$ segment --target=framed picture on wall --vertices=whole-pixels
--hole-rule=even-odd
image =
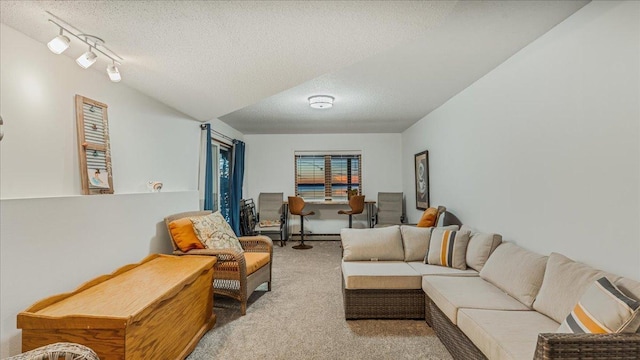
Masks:
[[[415,175],[416,197],[416,208],[420,210],[426,210],[429,206],[430,201],[429,196],[429,176],[428,155],[428,151],[424,151],[419,153],[415,154],[414,158],[415,164]]]

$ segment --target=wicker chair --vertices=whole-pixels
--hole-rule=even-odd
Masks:
[[[96,353],[91,349],[81,344],[60,342],[44,346],[4,359],[5,360],[57,360],[61,359],[68,360],[100,360]]]
[[[172,240],[173,255],[198,255],[217,256],[217,261],[214,267],[214,279],[213,288],[214,294],[226,296],[241,302],[241,314],[245,315],[248,298],[260,284],[267,282],[269,292],[271,290],[273,248],[272,241],[269,237],[261,235],[251,236],[243,236],[238,238],[242,247],[245,252],[260,252],[269,254],[269,262],[248,275],[244,254],[228,249],[219,250],[211,249],[195,249],[185,252],[180,250],[171,236],[171,231],[167,231]],[[208,215],[212,211],[192,211],[170,215],[165,218],[165,224],[169,230],[169,223],[175,220],[187,217]]]

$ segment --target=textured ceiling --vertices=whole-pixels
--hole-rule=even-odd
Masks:
[[[230,1],[1,1],[0,21],[43,43],[48,42],[57,32],[45,11],[49,11],[85,32],[102,37],[109,47],[125,59],[121,68],[123,83],[201,121],[218,118],[244,133],[401,132],[584,5],[587,1]],[[336,96],[335,107],[325,111],[308,108],[307,96],[323,93]],[[72,47],[61,56],[76,57],[86,50],[78,40],[72,40]],[[92,69],[104,73],[107,62],[101,59]]]

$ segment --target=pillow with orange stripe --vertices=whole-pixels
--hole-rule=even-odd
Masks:
[[[617,333],[621,332],[628,333],[632,333],[636,331],[640,325],[640,302],[629,297],[624,294],[612,283],[606,277],[602,277],[590,286],[582,296],[577,304],[572,311],[562,323],[556,332],[561,333]]]
[[[463,270],[467,269],[466,260],[466,251],[470,235],[470,231],[457,231],[438,228],[434,228],[431,234],[429,248],[427,253],[424,259],[424,263],[434,265],[438,265],[450,267]]]

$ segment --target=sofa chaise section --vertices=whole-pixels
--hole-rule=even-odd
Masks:
[[[387,319],[424,319],[425,305],[424,301],[425,297],[421,285],[421,276],[406,263],[401,261],[369,262],[364,261],[350,262],[342,261],[343,283],[343,300],[346,319],[370,319],[374,318]]]

